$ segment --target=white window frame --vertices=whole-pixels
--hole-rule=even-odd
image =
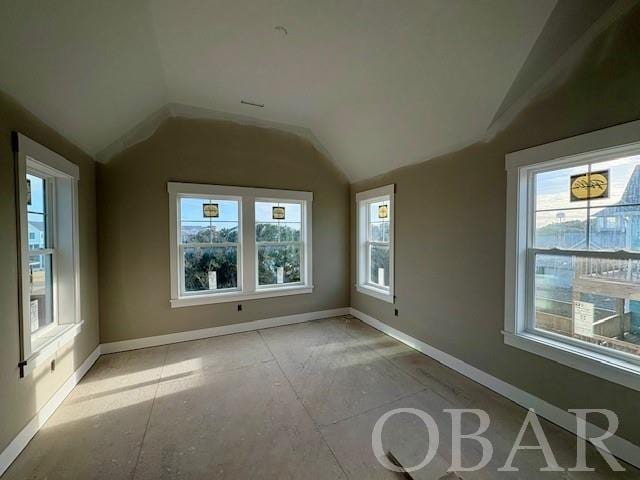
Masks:
[[[170,304],[173,308],[209,304],[301,294],[309,294],[313,292],[312,271],[312,212],[313,192],[215,185],[168,182],[170,225],[170,253],[171,295]],[[239,200],[239,232],[240,248],[238,254],[238,289],[228,290],[196,292],[184,293],[181,287],[183,272],[182,264],[183,260],[180,250],[180,228],[179,201],[181,197],[216,198]],[[301,241],[304,247],[301,251],[301,281],[291,284],[258,286],[257,251],[257,244],[255,236],[255,203],[262,201],[300,203],[302,207],[301,212],[302,222]]]
[[[38,366],[48,361],[64,345],[80,333],[82,325],[81,315],[78,195],[79,167],[61,156],[18,132],[14,132],[12,139],[16,165],[16,191],[18,238],[19,249],[18,256],[20,279],[19,283],[20,339],[20,376],[25,376]],[[30,288],[29,255],[40,253],[50,255],[52,259],[53,293],[53,323],[31,334],[30,323]],[[48,244],[46,249],[31,249],[29,243],[27,202],[28,190],[26,178],[28,172],[45,178],[46,185],[48,226],[47,230]]]
[[[365,294],[389,303],[395,303],[394,276],[395,244],[394,240],[395,230],[395,185],[391,184],[370,190],[356,193],[356,232],[357,254],[357,267],[356,290],[360,293]],[[368,240],[368,204],[380,201],[388,201],[390,221],[389,230],[389,246],[390,250],[389,267],[389,287],[385,288],[369,282],[369,257],[368,252],[370,244]]]
[[[640,154],[640,120],[508,154],[505,161],[507,176],[506,254],[505,261],[505,299],[504,340],[506,344],[553,360],[570,367],[640,391],[640,362],[633,356],[551,333],[531,329],[528,312],[531,308],[532,283],[527,277],[527,271],[533,271],[531,250],[541,250],[529,247],[533,233],[534,195],[531,178],[534,173],[579,165]],[[587,252],[578,250],[577,255],[619,258],[640,258],[640,254],[628,252]],[[549,253],[568,254],[566,250],[550,249]]]

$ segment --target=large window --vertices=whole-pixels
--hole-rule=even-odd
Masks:
[[[393,229],[394,216],[393,207],[394,187],[392,185],[358,193],[356,197],[358,219],[357,223],[358,232],[358,278],[357,289],[361,292],[389,302],[394,302],[393,287]]]
[[[509,155],[507,162],[511,206],[508,225],[506,337],[508,343],[550,356],[573,366],[640,388],[640,226],[640,145],[621,141],[621,147],[614,144],[620,136],[634,133],[624,126]],[[640,140],[640,128],[635,127],[636,141]],[[592,148],[584,151],[580,148],[583,144]]]
[[[21,279],[21,320],[20,329],[22,341],[20,366],[23,376],[40,362],[56,352],[60,344],[80,331],[79,278],[79,260],[77,202],[78,167],[51,151],[20,134],[14,134],[16,156],[19,228]]]
[[[171,257],[172,283],[172,306],[177,307],[198,304],[234,301],[241,299],[308,293],[312,292],[311,271],[311,217],[312,193],[306,192],[191,184],[169,183],[172,234]]]

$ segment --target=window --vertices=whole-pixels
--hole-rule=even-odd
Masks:
[[[179,200],[180,224],[180,254],[182,275],[180,275],[182,296],[190,295],[205,291],[233,291],[238,289],[238,281],[240,241],[240,233],[239,212],[240,200],[226,197],[213,197],[205,198],[181,196]]]
[[[394,186],[390,185],[372,190],[361,192],[356,195],[357,211],[358,270],[357,291],[393,303],[394,299],[393,280],[393,266],[394,247],[393,243],[394,229]]]
[[[640,122],[625,125],[508,155],[506,163],[508,174],[508,200],[505,340],[508,344],[546,356],[571,366],[640,390]]]
[[[44,358],[56,351],[61,342],[79,333],[80,318],[79,285],[79,254],[77,216],[77,195],[78,167],[51,151],[20,134],[14,134],[14,147],[16,151],[19,228],[21,279],[21,318],[20,329],[22,341],[20,368],[23,375]]]
[[[302,236],[302,202],[294,203],[257,201],[255,205],[256,239],[257,251],[258,277],[257,281],[258,287],[267,287],[288,284],[300,284],[301,278],[301,267],[303,263],[304,244]]]
[[[171,305],[175,307],[305,293],[312,293],[311,268],[311,220],[312,194],[307,192],[192,184],[168,183],[172,232],[171,253],[172,292]]]

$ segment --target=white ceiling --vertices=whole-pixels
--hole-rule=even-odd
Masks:
[[[353,182],[441,154],[476,140],[484,135],[532,49],[557,0],[179,0],[67,0],[63,1],[3,0],[0,4],[0,89],[13,96],[28,109],[91,154],[97,155],[167,104],[181,104],[251,117],[309,129]],[[241,98],[265,104],[263,109],[240,104]],[[288,29],[288,36],[273,28],[280,24]]]

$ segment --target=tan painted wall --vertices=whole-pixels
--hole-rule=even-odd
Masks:
[[[43,405],[80,365],[99,343],[97,273],[96,207],[95,196],[95,170],[93,160],[22,108],[8,96],[0,93],[0,263],[0,376],[0,451],[2,451]],[[23,379],[19,379],[17,366],[19,359],[18,271],[14,176],[14,160],[11,145],[11,134],[12,130],[17,130],[80,166],[79,201],[81,284],[83,329],[72,348],[66,349],[58,358],[55,372],[51,372],[48,366],[40,368]]]
[[[504,317],[504,278],[506,194],[505,154],[514,151],[640,118],[640,7],[602,36],[586,55],[583,64],[561,88],[528,108],[498,138],[432,160],[352,185],[351,216],[355,219],[355,192],[392,183],[396,183],[396,291],[399,316],[394,318],[393,306],[352,290],[351,299],[353,307],[497,377],[562,408],[609,408],[621,415],[620,435],[640,445],[640,393],[560,365],[541,357],[504,345],[501,333]],[[352,234],[352,282],[355,282],[355,241]]]
[[[286,315],[349,306],[348,271],[349,261],[348,236],[349,216],[348,209],[349,185],[342,175],[306,140],[285,132],[221,121],[174,118],[164,122],[151,138],[130,148],[99,168],[100,293],[101,339],[103,343],[224,325]],[[174,181],[313,191],[314,195],[313,208],[313,271],[315,288],[313,294],[247,301],[243,301],[243,312],[237,312],[236,303],[229,303],[179,308],[170,308],[169,221],[167,184]]]

